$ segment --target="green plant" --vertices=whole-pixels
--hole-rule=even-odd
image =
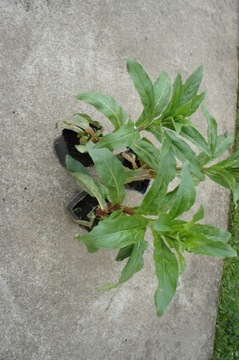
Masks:
[[[169,77],[165,72],[161,72],[154,84],[141,65],[133,59],[127,58],[127,70],[142,101],[143,111],[135,123],[115,101],[111,96],[95,93],[83,93],[76,97],[92,105],[107,117],[115,127],[113,131],[94,142],[89,139],[84,145],[94,162],[100,181],[95,180],[84,166],[69,156],[67,158],[67,169],[76,179],[80,187],[97,200],[99,204],[90,215],[92,224],[92,216],[101,221],[89,233],[75,237],[79,242],[85,244],[89,252],[94,252],[101,248],[118,249],[117,261],[128,260],[117,283],[106,285],[103,289],[110,289],[128,280],[144,266],[144,253],[148,245],[144,238],[147,227],[151,230],[153,238],[155,270],[158,284],[155,294],[155,304],[158,316],[162,315],[175,294],[179,276],[185,270],[186,262],[183,255],[185,251],[196,254],[202,254],[221,258],[236,256],[236,253],[227,242],[231,234],[225,230],[206,224],[198,223],[205,217],[202,204],[189,222],[179,218],[195,204],[197,185],[207,177],[222,186],[231,190],[236,204],[239,197],[239,157],[237,152],[218,162],[217,159],[229,148],[233,141],[232,135],[218,135],[217,122],[202,105],[202,111],[208,125],[207,139],[197,130],[190,117],[199,108],[205,97],[205,93],[198,94],[203,74],[203,67],[198,67],[184,84],[179,73],[172,86]],[[126,195],[125,184],[141,179],[151,179],[151,186],[140,204],[134,207],[124,205]],[[133,157],[123,151],[123,155],[133,164],[131,169],[124,166],[120,160],[117,149],[130,148],[139,158],[141,166],[137,165]],[[142,130],[154,135],[155,143],[151,142],[146,136],[142,136]],[[170,192],[169,186],[176,177],[179,181]],[[193,151],[190,143],[199,150]]]

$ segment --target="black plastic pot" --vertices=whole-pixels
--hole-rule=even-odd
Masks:
[[[145,193],[149,185],[150,181],[149,179],[144,179],[146,180],[140,180],[131,182],[126,185],[127,188],[135,190],[143,194]],[[123,166],[127,167],[130,169],[132,169],[132,163],[123,157],[121,155],[119,158]],[[140,161],[137,156],[137,155],[133,150],[129,149],[125,152],[127,153],[131,153],[135,155],[136,155],[136,162],[137,166],[141,167]]]
[[[69,153],[67,149],[65,141],[62,135],[56,138],[54,142],[54,148],[56,155],[58,158],[62,166],[66,167],[66,163],[65,161],[66,155],[70,154]]]
[[[150,182],[151,181],[147,179],[145,180],[138,181],[134,181],[132,182],[127,184],[126,186],[127,188],[135,190],[142,194],[144,194],[146,192]]]
[[[84,191],[79,191],[74,197],[68,205],[67,208],[75,220],[79,220],[83,221],[90,222],[88,215],[92,210],[96,209],[99,204],[96,198],[92,197]],[[91,226],[87,226],[81,225],[89,231],[95,226],[99,223],[99,219],[95,219],[92,224]]]
[[[79,140],[76,132],[66,129],[62,130],[62,135],[57,138],[54,143],[54,148],[57,156],[62,166],[66,166],[65,159],[66,155],[70,155],[71,156],[76,160],[80,162],[85,166],[89,166],[93,164],[93,161],[88,153],[80,153],[75,147],[75,145],[79,145]]]

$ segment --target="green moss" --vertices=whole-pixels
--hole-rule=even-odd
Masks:
[[[214,353],[210,360],[230,360],[239,359],[239,256],[225,260],[223,269],[218,310],[218,314],[216,326],[216,332],[214,348]],[[228,225],[229,231],[233,234],[229,244],[239,253],[239,205],[236,210],[231,201]],[[236,130],[235,137],[235,150],[239,150],[239,86],[238,86]]]

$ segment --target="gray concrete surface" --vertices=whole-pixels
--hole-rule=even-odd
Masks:
[[[205,65],[204,87],[208,91],[206,105],[218,120],[220,130],[233,132],[235,117],[237,61],[237,0],[180,0],[174,1],[160,0],[103,1],[97,0],[1,0],[1,84],[2,88],[1,143],[1,225],[0,273],[1,309],[0,360],[122,360],[207,360],[212,353],[219,281],[221,273],[221,262],[211,258],[188,256],[188,267],[180,282],[177,294],[164,317],[156,318],[154,308],[153,295],[155,284],[153,265],[148,251],[145,268],[129,282],[116,290],[104,293],[98,290],[99,286],[117,278],[121,268],[114,264],[114,251],[103,251],[90,255],[75,242],[74,235],[80,231],[64,208],[78,188],[59,164],[52,150],[53,139],[60,133],[55,130],[55,122],[79,110],[85,110],[93,112],[91,108],[77,102],[73,97],[81,91],[94,90],[109,93],[135,118],[141,111],[140,102],[127,75],[123,58],[127,55],[135,58],[142,63],[154,79],[162,68],[173,77],[179,69],[186,76],[201,64]],[[211,183],[207,182],[201,186],[197,204],[205,203],[206,221],[226,228],[229,194]],[[206,126],[199,114],[195,120],[204,132]]]

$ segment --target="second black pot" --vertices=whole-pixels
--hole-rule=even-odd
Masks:
[[[80,162],[85,166],[89,166],[93,164],[93,161],[88,153],[81,153],[74,147],[79,144],[79,140],[77,136],[77,133],[71,130],[65,129],[62,131],[62,135],[57,138],[54,143],[54,148],[58,158],[62,166],[66,166],[65,159],[66,155],[69,155],[76,160]]]
[[[68,205],[67,208],[75,220],[85,222],[85,226],[84,224],[79,224],[88,230],[89,231],[95,226],[99,223],[99,219],[93,219],[93,222],[88,215],[93,212],[94,212],[94,208],[95,210],[99,204],[96,198],[92,197],[84,191],[79,191],[74,197]]]
[[[149,178],[144,180],[139,180],[128,183],[126,186],[128,189],[132,189],[137,191],[143,194],[146,192],[150,182]],[[133,167],[131,162],[126,159],[122,156],[119,157],[119,158],[123,166],[128,167],[126,168],[132,169]],[[141,166],[140,161],[137,155],[133,150],[129,149],[125,152],[129,154],[131,154],[130,153],[135,155],[136,157],[136,163],[139,167]]]

